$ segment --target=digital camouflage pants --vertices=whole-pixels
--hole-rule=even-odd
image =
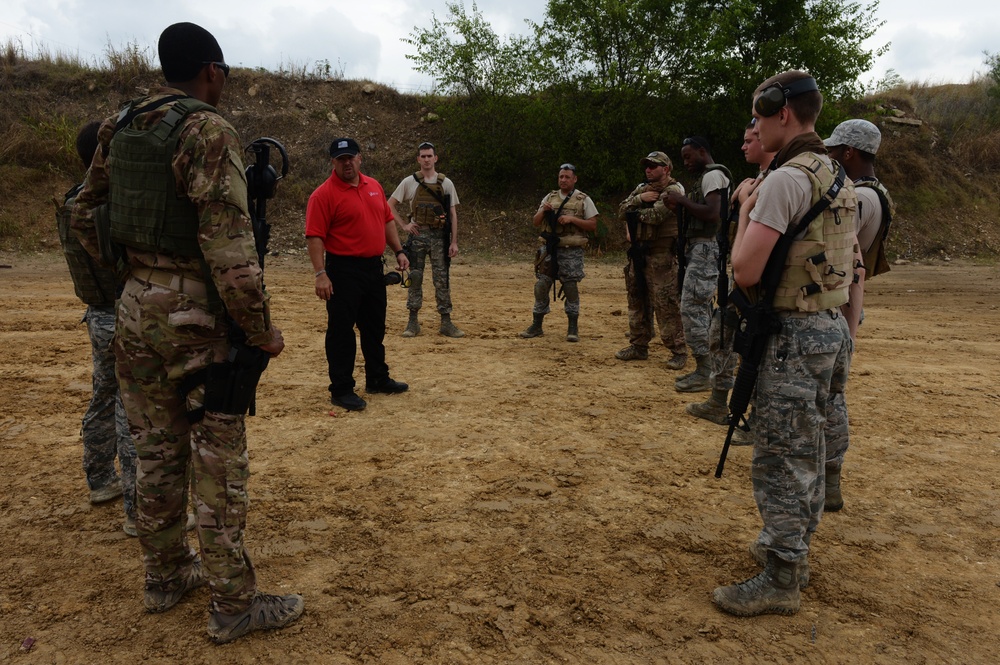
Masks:
[[[661,340],[666,348],[676,354],[686,354],[685,338],[681,319],[677,280],[677,259],[671,252],[655,252],[646,256],[646,264],[643,272],[645,286],[637,278],[633,262],[629,261],[625,269],[625,276],[628,306],[630,344],[639,348],[647,348],[654,335],[654,315],[659,329]]]
[[[137,453],[137,529],[143,555],[147,588],[171,589],[196,556],[185,535],[189,464],[193,475],[193,499],[203,566],[212,591],[212,610],[229,614],[245,610],[256,592],[255,571],[244,549],[243,539],[248,503],[246,483],[249,475],[244,416],[206,412],[201,420],[191,425],[186,413],[202,405],[205,386],[199,386],[183,397],[180,384],[186,376],[226,357],[229,346],[226,323],[190,296],[155,285],[147,285],[133,278],[126,283],[119,307],[116,352],[121,391]]]
[[[713,299],[717,290],[718,274],[718,245],[715,240],[692,239],[687,245],[686,250],[687,263],[680,306],[681,315],[685,340],[695,356],[708,356],[710,352],[710,332],[712,317]]]
[[[754,424],[751,432],[754,442],[751,472],[754,497],[763,522],[760,541],[785,561],[800,561],[807,555],[810,540],[821,518],[825,491],[826,444],[824,431],[833,403],[844,394],[850,362],[850,338],[846,322],[836,309],[802,317],[783,316],[781,331],[771,336],[761,366],[756,388]]]
[[[452,310],[448,269],[445,263],[448,249],[443,246],[442,229],[431,229],[425,228],[420,235],[411,235],[409,239],[410,247],[410,284],[407,297],[407,310],[416,311],[422,308],[423,300],[422,288],[427,257],[430,257],[437,309],[440,314],[450,314]]]
[[[726,309],[714,308],[711,321],[709,343],[712,366],[710,378],[712,389],[730,391],[734,386],[738,355],[733,350],[733,342],[735,330],[738,323],[738,315],[735,307],[732,303],[728,303]]]
[[[559,247],[557,251],[556,258],[558,266],[558,278],[564,293],[564,311],[569,316],[578,316],[580,311],[580,304],[578,284],[585,276],[584,269],[584,247]],[[548,314],[550,310],[550,294],[553,289],[554,280],[548,275],[536,272],[536,282],[534,288],[535,301],[532,310],[533,314]],[[550,257],[545,257],[546,265],[550,262]]]
[[[102,488],[113,482],[120,482],[123,490],[123,505],[126,516],[135,516],[135,448],[131,438],[115,372],[115,358],[113,344],[116,314],[114,306],[102,307],[89,306],[84,316],[91,344],[93,368],[92,373],[92,397],[82,421],[83,467],[89,489]],[[120,481],[115,469],[115,458],[117,454],[121,471]]]

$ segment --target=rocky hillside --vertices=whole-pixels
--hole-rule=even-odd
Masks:
[[[545,182],[502,202],[462,186],[463,174],[448,168],[448,145],[463,139],[449,132],[448,117],[439,117],[432,99],[399,93],[385,86],[361,81],[298,79],[252,70],[234,69],[220,107],[247,142],[262,135],[276,138],[288,148],[292,170],[269,205],[269,218],[274,226],[272,250],[283,253],[304,251],[302,232],[305,205],[310,193],[329,173],[327,147],[332,138],[345,135],[357,138],[363,149],[363,170],[381,181],[388,192],[415,167],[415,145],[428,139],[440,147],[440,170],[453,176],[459,188],[463,248],[492,256],[522,256],[534,241],[528,219],[541,195],[556,183]],[[0,116],[0,152],[0,251],[30,251],[58,247],[52,216],[52,201],[83,176],[72,144],[80,124],[113,113],[121,103],[158,82],[154,71],[125,82],[108,80],[106,72],[30,61],[0,66],[0,87],[5,101]],[[964,170],[908,100],[890,97],[866,100],[850,113],[871,118],[883,128],[884,141],[877,168],[900,207],[890,243],[893,255],[906,259],[969,257],[995,258],[1000,250],[998,175]],[[617,200],[597,201],[610,230],[603,249],[620,250],[623,236],[612,218]]]

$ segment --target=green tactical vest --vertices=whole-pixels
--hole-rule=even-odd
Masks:
[[[729,201],[729,195],[732,190],[733,180],[731,173],[724,165],[714,163],[707,166],[703,174],[697,178],[695,183],[688,195],[693,200],[699,204],[705,204],[705,194],[701,191],[703,176],[710,171],[717,170],[722,171],[729,182],[729,186],[721,194],[720,214],[719,220],[713,223],[700,220],[689,214],[686,238],[701,237],[709,237],[714,238],[718,230],[720,221],[727,216]]]
[[[419,171],[412,176],[418,183],[414,197],[411,203],[411,218],[420,226],[435,229],[443,227],[450,211],[445,211],[441,202],[444,198],[443,183],[446,177],[443,173],[437,173],[437,179],[435,183],[425,183]]]
[[[60,241],[70,272],[77,297],[84,303],[91,306],[108,307],[115,305],[117,289],[117,280],[114,273],[97,265],[70,229],[70,220],[75,199],[84,185],[75,185],[65,196],[63,204],[57,208],[56,218]]]
[[[863,253],[863,262],[866,272],[865,276],[866,280],[889,271],[890,267],[885,255],[885,247],[892,218],[895,211],[895,205],[887,190],[877,178],[871,177],[863,177],[855,181],[855,187],[868,187],[874,190],[878,197],[881,205],[882,213],[881,227],[870,248]]]
[[[172,105],[157,125],[145,131],[126,127],[117,132],[111,142],[109,168],[112,175],[109,196],[112,240],[127,247],[149,252],[164,252],[191,258],[201,258],[202,254],[197,240],[198,218],[196,209],[189,199],[176,196],[172,164],[184,118],[195,111],[217,112],[214,107],[192,98],[183,98]],[[130,106],[121,112],[126,115]]]

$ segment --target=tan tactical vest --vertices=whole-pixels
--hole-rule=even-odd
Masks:
[[[875,178],[865,177],[855,182],[855,187],[868,187],[876,190],[882,209],[882,216],[880,229],[871,246],[863,255],[863,263],[865,267],[865,276],[866,280],[889,271],[890,267],[885,255],[885,246],[891,222],[895,212],[895,205],[886,188]]]
[[[544,233],[555,233],[559,238],[559,247],[584,247],[588,245],[589,239],[586,232],[574,224],[567,224],[563,225],[556,223],[554,230],[545,215],[541,228]],[[553,214],[562,206],[561,215],[569,215],[584,219],[585,202],[587,197],[585,193],[575,190],[571,193],[568,201],[563,205],[564,197],[560,190],[552,190],[546,200],[553,208]]]
[[[802,238],[792,242],[773,302],[773,309],[777,311],[815,312],[841,306],[848,301],[848,290],[854,279],[853,259],[856,248],[855,219],[857,212],[857,200],[853,187],[844,185],[832,203],[810,224]],[[837,176],[811,153],[802,153],[784,164],[799,169],[808,176],[812,186],[811,205],[815,205],[830,189]]]
[[[445,211],[440,201],[444,199],[443,183],[446,177],[443,173],[438,173],[436,183],[425,183],[419,170],[413,177],[418,183],[413,200],[411,202],[411,217],[419,226],[434,229],[443,227],[449,211]]]
[[[678,235],[678,230],[676,216],[674,212],[664,207],[662,214],[663,218],[656,224],[645,223],[646,215],[640,216],[640,222],[637,226],[637,236],[636,240],[649,242],[651,249],[654,253],[664,251],[673,251],[675,239]],[[673,190],[683,194],[683,189],[675,179],[670,178],[664,192]],[[640,210],[650,211],[646,214],[657,214],[653,210],[655,203],[642,203]],[[640,186],[636,194],[640,194],[650,189],[649,185]]]
[[[56,219],[60,240],[73,282],[76,295],[84,304],[105,307],[114,306],[117,290],[117,280],[113,271],[99,267],[69,228],[73,205],[83,185],[77,185],[66,194],[62,205],[57,205]]]

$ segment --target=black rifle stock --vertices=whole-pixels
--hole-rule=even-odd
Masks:
[[[730,208],[729,215],[720,223],[716,238],[719,250],[718,267],[717,298],[717,303],[720,314],[720,348],[725,346],[725,324],[726,310],[728,306],[729,290],[729,282],[727,268],[729,254],[731,250],[729,239],[729,230],[734,222],[738,223],[739,209],[737,204],[733,204]]]
[[[627,255],[632,264],[633,276],[641,291],[646,292],[647,286],[645,277],[646,257],[648,253],[648,243],[637,239],[640,215],[638,210],[630,210],[625,213],[626,224],[629,235],[630,245],[627,251]]]
[[[449,254],[449,250],[452,236],[452,222],[451,199],[450,195],[444,194],[442,204],[444,208],[444,214],[445,222],[442,229],[443,255],[445,270],[444,280],[447,288],[450,284],[450,270],[451,258]]]
[[[544,214],[545,221],[549,229],[548,231],[543,230],[540,235],[543,239],[545,243],[545,250],[549,263],[549,275],[553,281],[553,302],[558,300],[557,292],[558,266],[558,249],[560,240],[556,232],[558,212],[554,210],[546,210]]]
[[[775,293],[785,267],[787,255],[795,238],[803,232],[816,217],[829,207],[844,185],[846,174],[841,166],[832,186],[820,200],[810,208],[794,228],[779,238],[766,263],[759,283],[760,299],[753,305],[741,290],[733,290],[734,303],[741,314],[734,338],[733,350],[741,355],[741,362],[729,402],[730,417],[727,435],[715,473],[715,478],[721,478],[734,432],[741,419],[746,424],[745,414],[756,386],[760,364],[766,350],[770,336],[781,329],[781,324],[772,307]]]

